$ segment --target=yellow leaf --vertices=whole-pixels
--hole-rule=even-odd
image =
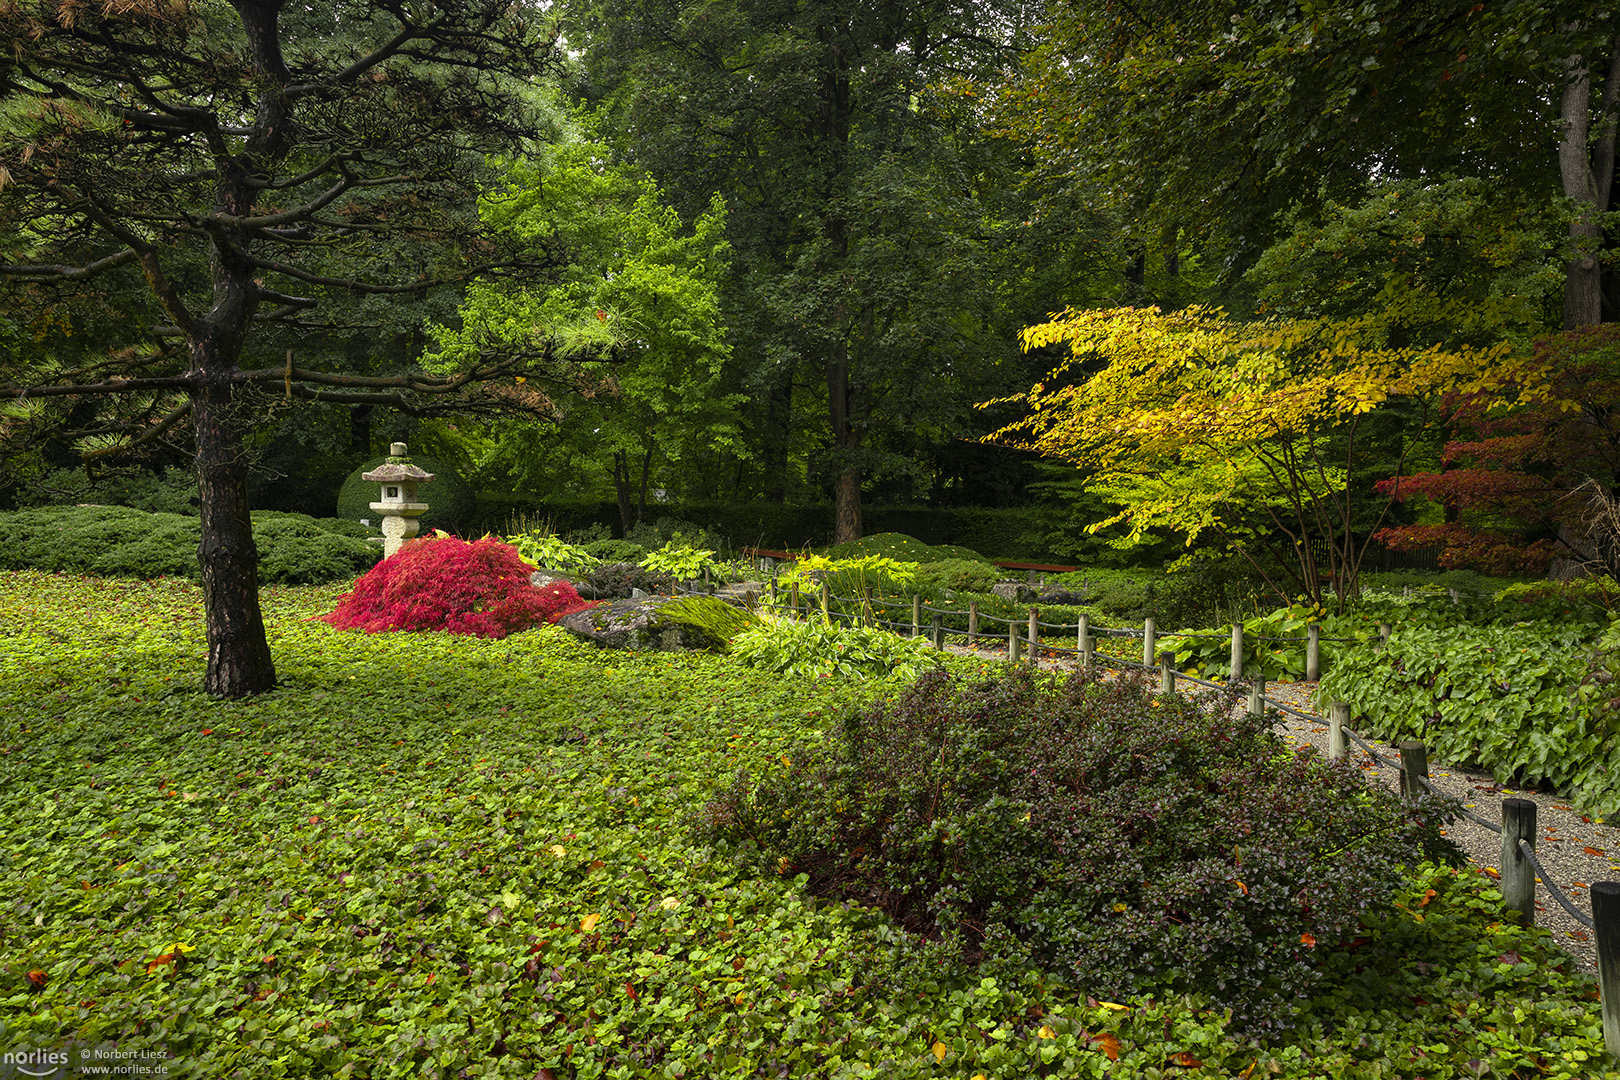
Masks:
[[[745,997],[744,993],[740,992],[735,997],[734,1002],[738,1007],[742,1007],[745,1003]]]
[[[582,918],[580,922],[581,932],[587,934],[592,933],[599,922],[601,918],[601,914],[593,913]]]
[[[665,897],[661,902],[659,906],[666,910],[672,910],[678,907],[680,903],[679,899],[673,896]]]
[[[1038,1037],[1044,1039],[1055,1039],[1056,1036],[1054,1031],[1051,1027],[1043,1025],[1038,1032]]]
[[[561,845],[555,844],[550,846],[549,850],[553,856],[560,859],[566,856],[566,849]]]
[[[932,1052],[937,1061],[942,1062],[948,1051],[948,1047],[942,1042],[936,1041],[932,1047]]]
[[[1102,1008],[1118,1011],[1129,1011],[1130,1007],[1126,1005],[1105,1001],[1099,1001],[1098,1006]]]

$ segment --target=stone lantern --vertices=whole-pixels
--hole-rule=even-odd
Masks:
[[[405,541],[419,535],[418,517],[429,508],[428,504],[417,501],[417,485],[434,479],[433,475],[412,464],[406,456],[407,444],[400,442],[391,443],[389,458],[376,469],[362,474],[362,479],[381,484],[380,501],[370,503],[370,508],[383,514],[381,528],[384,546],[384,558],[392,557]]]

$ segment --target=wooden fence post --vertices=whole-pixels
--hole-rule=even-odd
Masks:
[[[979,609],[978,601],[972,601],[969,606],[968,619],[968,648],[975,648],[978,635]]]
[[[872,590],[870,586],[863,586],[862,593],[862,608],[865,625],[870,629],[874,624],[874,610],[872,602]]]
[[[1086,670],[1090,669],[1092,665],[1092,648],[1089,630],[1089,616],[1083,613],[1078,616],[1078,623],[1076,647],[1082,668]]]
[[[1404,740],[1399,743],[1401,763],[1400,788],[1403,795],[1414,798],[1423,795],[1426,790],[1422,782],[1430,777],[1425,743],[1419,740]]]
[[[1233,621],[1231,632],[1230,667],[1229,679],[1233,681],[1241,679],[1243,670],[1244,654],[1243,626],[1241,622]]]
[[[1330,704],[1328,757],[1331,761],[1345,757],[1348,752],[1348,738],[1346,731],[1350,722],[1350,706],[1346,703],[1337,701]]]
[[[821,604],[821,609],[826,623],[830,624],[830,598],[831,592],[830,587],[830,583],[824,580],[821,584],[820,594]]]
[[[1033,607],[1029,609],[1028,624],[1028,664],[1033,668],[1037,666],[1039,647],[1038,609]]]
[[[1155,626],[1153,618],[1145,618],[1144,623],[1144,637],[1143,666],[1151,668],[1157,662]]]
[[[1175,692],[1175,685],[1176,671],[1174,667],[1174,654],[1167,652],[1160,654],[1161,694],[1172,696]]]
[[[1312,682],[1320,681],[1320,646],[1321,626],[1317,623],[1311,623],[1307,628],[1306,670],[1305,675],[1306,680]]]
[[[912,603],[912,619],[911,636],[914,637],[920,636],[921,630],[921,604],[920,595],[914,593]]]
[[[1008,630],[1008,663],[1018,664],[1020,656],[1020,642],[1017,622],[1009,619]]]
[[[1248,707],[1249,715],[1257,717],[1263,716],[1265,704],[1264,698],[1266,683],[1265,677],[1262,673],[1255,678],[1252,684]]]
[[[1607,1053],[1620,1060],[1620,881],[1601,881],[1592,883],[1590,891],[1597,952],[1597,969],[1601,1000],[1604,1041]]]
[[[792,617],[796,622],[799,618],[800,600],[800,593],[798,585],[796,581],[791,587],[791,609]]]
[[[1380,642],[1379,649],[1387,648],[1387,644],[1392,633],[1392,625],[1386,622],[1380,624],[1379,628]]]
[[[1520,838],[1529,841],[1533,849],[1536,837],[1537,804],[1530,800],[1510,797],[1503,800],[1502,813],[1500,889],[1507,909],[1518,913],[1522,925],[1529,927],[1535,925],[1535,878],[1533,866],[1518,847]]]
[[[936,650],[943,650],[945,646],[945,633],[943,625],[943,614],[937,611],[932,614],[932,633],[933,645]]]

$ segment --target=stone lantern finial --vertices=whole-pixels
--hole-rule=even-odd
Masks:
[[[377,482],[381,485],[380,501],[371,503],[371,508],[383,515],[381,526],[384,540],[384,558],[391,557],[405,541],[418,535],[419,523],[416,519],[429,508],[428,504],[417,501],[417,484],[434,480],[433,475],[410,463],[406,455],[407,444],[395,441],[390,447],[390,458],[376,469],[362,474],[362,480]]]

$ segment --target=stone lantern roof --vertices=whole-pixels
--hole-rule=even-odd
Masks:
[[[377,468],[362,474],[362,479],[369,482],[388,483],[417,482],[433,481],[435,474],[428,473],[401,456],[392,456]]]

